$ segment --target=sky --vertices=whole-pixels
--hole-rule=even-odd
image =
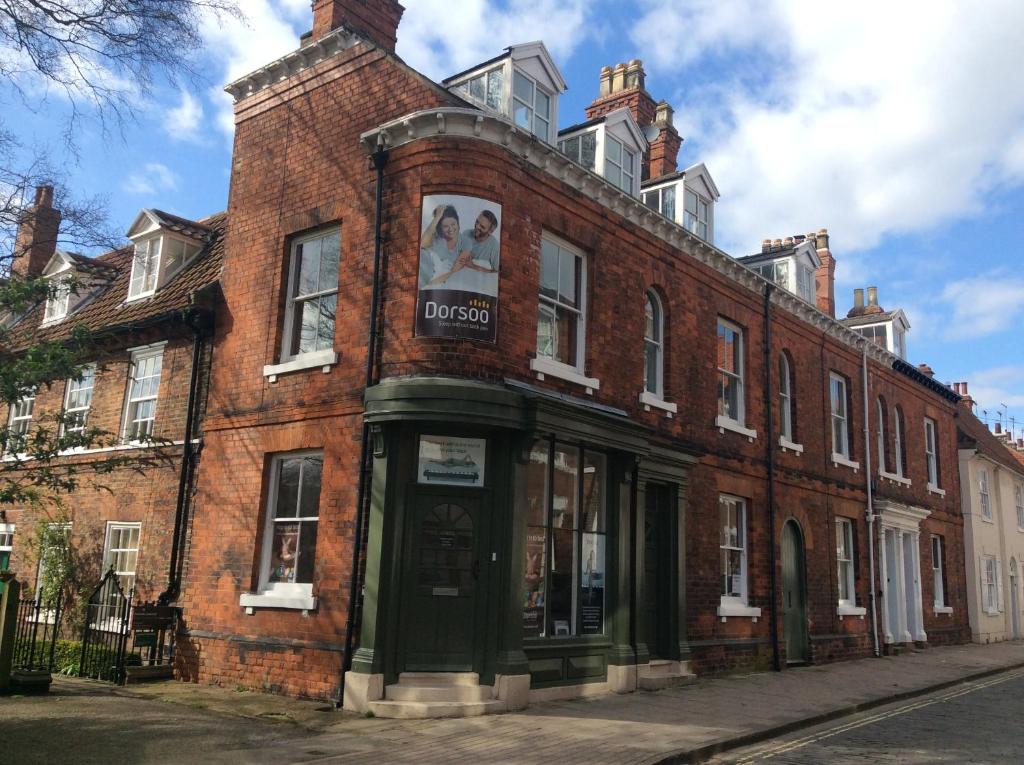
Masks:
[[[563,127],[578,122],[597,93],[599,68],[637,58],[643,60],[649,93],[672,104],[683,143],[680,166],[705,162],[721,193],[715,212],[715,245],[736,256],[759,251],[761,240],[827,228],[836,265],[837,315],[846,315],[855,287],[877,286],[884,309],[903,308],[911,322],[907,360],[931,365],[942,382],[967,381],[982,420],[1002,422],[1024,438],[1024,176],[1024,44],[1024,4],[1017,0],[900,0],[824,3],[819,0],[457,0],[405,0],[407,10],[399,29],[397,53],[412,66],[437,80],[497,55],[508,45],[543,39],[569,85],[558,110]],[[231,101],[222,86],[296,48],[299,35],[311,27],[310,0],[242,0],[245,22],[204,24],[206,46],[197,63],[208,81],[184,88],[159,84],[150,98],[139,102],[137,121],[106,135],[86,119],[78,124],[79,159],[66,161],[67,184],[83,194],[106,194],[114,226],[125,232],[140,209],[151,206],[194,218],[226,208],[232,135]],[[6,126],[37,145],[60,146],[61,97],[51,93],[33,109],[5,101]]]

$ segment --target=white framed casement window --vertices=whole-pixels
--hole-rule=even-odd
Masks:
[[[760,616],[760,609],[749,607],[748,585],[747,514],[746,499],[724,494],[719,496],[720,538],[720,605],[717,614],[724,618],[730,616]]]
[[[684,197],[684,227],[702,239],[709,240],[708,234],[710,222],[709,213],[709,202],[692,190],[686,189]]]
[[[929,489],[937,489],[939,480],[938,469],[936,428],[936,422],[929,418],[924,418],[925,451],[927,470],[927,484]]]
[[[501,65],[479,73],[471,78],[459,83],[455,88],[458,92],[481,104],[497,112],[502,112],[505,99],[504,83],[505,79],[505,64]]]
[[[797,294],[804,300],[812,305],[816,304],[816,292],[815,287],[814,274],[812,270],[804,266],[797,266]]]
[[[837,554],[837,567],[838,601],[840,606],[856,606],[853,530],[853,525],[851,519],[837,518],[835,523]]]
[[[107,527],[103,563],[104,572],[113,569],[121,588],[125,595],[129,595],[133,592],[135,584],[137,563],[140,544],[141,524],[136,522],[129,523],[115,522],[108,522]]]
[[[634,186],[636,174],[636,155],[622,143],[606,132],[604,137],[605,151],[604,177],[619,188],[629,194],[634,194]]]
[[[586,299],[586,259],[581,251],[551,234],[544,233],[541,244],[540,283],[537,331],[537,357],[531,361],[531,369],[540,375],[548,374],[580,384],[591,390],[599,388],[599,381],[585,376]]]
[[[153,345],[132,349],[130,369],[125,406],[123,433],[123,439],[128,442],[136,442],[152,436],[154,427],[156,410],[162,370],[162,359],[165,342]]]
[[[593,171],[596,169],[597,135],[597,130],[591,130],[559,142],[559,149],[570,158],[586,169]]]
[[[90,365],[83,368],[78,378],[72,378],[67,381],[64,404],[64,417],[62,425],[62,433],[67,434],[84,432],[87,423],[92,400],[95,380],[95,365]]]
[[[1020,530],[1024,530],[1024,487],[1018,483],[1015,487],[1015,502],[1018,527]]]
[[[676,221],[676,186],[674,184],[641,193],[643,204],[649,208],[661,214],[672,221]]]
[[[942,613],[948,609],[946,598],[944,578],[944,548],[942,536],[936,535],[931,535],[931,543],[933,582],[933,606],[936,613]]]
[[[163,237],[158,235],[140,241],[135,244],[129,288],[128,300],[131,300],[152,295],[156,289],[159,271],[160,254]]]
[[[993,520],[992,514],[989,491],[987,470],[981,469],[978,476],[979,496],[979,505],[982,517],[987,520]]]
[[[315,607],[316,601],[312,593],[316,556],[323,457],[323,452],[318,450],[279,454],[271,457],[267,505],[260,564],[258,594],[241,596],[240,605],[248,607],[260,606],[308,610]]]
[[[67,316],[70,300],[71,290],[69,281],[67,277],[57,277],[47,298],[44,310],[44,323],[57,321]]]
[[[517,69],[513,73],[513,120],[516,125],[523,128],[544,141],[551,143],[551,96],[531,78]]]
[[[664,345],[663,341],[664,319],[660,300],[657,294],[649,290],[646,294],[645,307],[645,335],[644,339],[645,353],[644,376],[644,390],[660,399],[664,399]]]
[[[287,302],[280,367],[291,361],[310,360],[306,366],[318,366],[336,363],[337,357],[334,348],[339,281],[340,249],[340,229],[334,228],[294,239],[292,243],[288,271]]]
[[[792,378],[790,362],[787,353],[781,353],[779,357],[779,394],[780,414],[779,421],[780,437],[791,444],[795,443],[795,437],[793,423],[793,407]]]
[[[832,432],[832,452],[849,460],[849,442],[846,380],[835,373],[830,373],[830,397]]]

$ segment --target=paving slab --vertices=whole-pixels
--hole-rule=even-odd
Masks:
[[[76,762],[129,762],[152,763],[195,761],[218,763],[413,763],[417,765],[474,763],[634,765],[701,761],[716,753],[839,716],[1024,665],[1024,642],[934,648],[885,657],[762,673],[700,679],[689,685],[663,690],[539,704],[521,712],[475,718],[439,720],[383,720],[339,712],[323,702],[302,701],[250,691],[165,682],[115,689],[81,681],[57,680],[50,697],[0,699],[0,751],[18,752],[17,763],[53,763],[68,740],[76,741]],[[127,745],[136,757],[123,757]]]

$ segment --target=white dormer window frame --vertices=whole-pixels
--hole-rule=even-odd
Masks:
[[[711,241],[711,232],[712,228],[711,217],[711,201],[690,188],[685,188],[684,203],[683,226],[689,231],[705,241]]]
[[[634,195],[636,177],[637,155],[626,144],[605,131],[604,138],[605,149],[604,154],[604,170],[603,177],[628,194]]]
[[[68,315],[71,294],[70,277],[67,273],[62,273],[52,278],[53,285],[46,301],[44,312],[44,323],[48,323],[60,321]]]
[[[796,294],[806,302],[812,305],[816,304],[816,295],[814,275],[813,270],[797,263],[796,268],[796,275],[797,285]]]
[[[129,287],[128,300],[139,299],[153,295],[156,291],[159,269],[159,263],[163,237],[158,233],[139,240],[135,243]]]
[[[672,221],[678,223],[677,216],[677,189],[678,183],[670,183],[665,185],[643,191],[641,195],[643,204]]]
[[[500,113],[507,113],[506,105],[508,101],[509,90],[507,86],[509,63],[507,59],[496,65],[472,73],[457,81],[451,88],[467,99],[493,111]]]
[[[533,78],[517,67],[512,67],[512,94],[510,115],[514,123],[544,141],[550,143],[553,119],[553,104],[555,96]],[[541,115],[543,105],[543,117]]]

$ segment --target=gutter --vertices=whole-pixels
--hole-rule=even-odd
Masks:
[[[339,693],[335,703],[340,708],[344,701],[345,677],[353,662],[353,649],[357,613],[361,606],[360,560],[363,543],[363,527],[366,521],[369,482],[367,464],[369,451],[370,430],[364,416],[362,428],[358,483],[352,552],[352,562],[345,633],[345,650],[339,685]],[[374,261],[365,376],[365,390],[377,384],[375,365],[377,350],[379,305],[380,301],[380,278],[383,243],[382,229],[384,172],[389,155],[382,136],[371,159],[376,172]]]
[[[767,281],[764,290],[763,316],[764,330],[763,344],[764,350],[764,403],[766,423],[767,469],[768,535],[770,594],[770,622],[772,653],[772,666],[775,671],[781,671],[781,664],[778,628],[777,568],[775,533],[775,525],[774,436],[771,349],[771,295],[775,285]]]

